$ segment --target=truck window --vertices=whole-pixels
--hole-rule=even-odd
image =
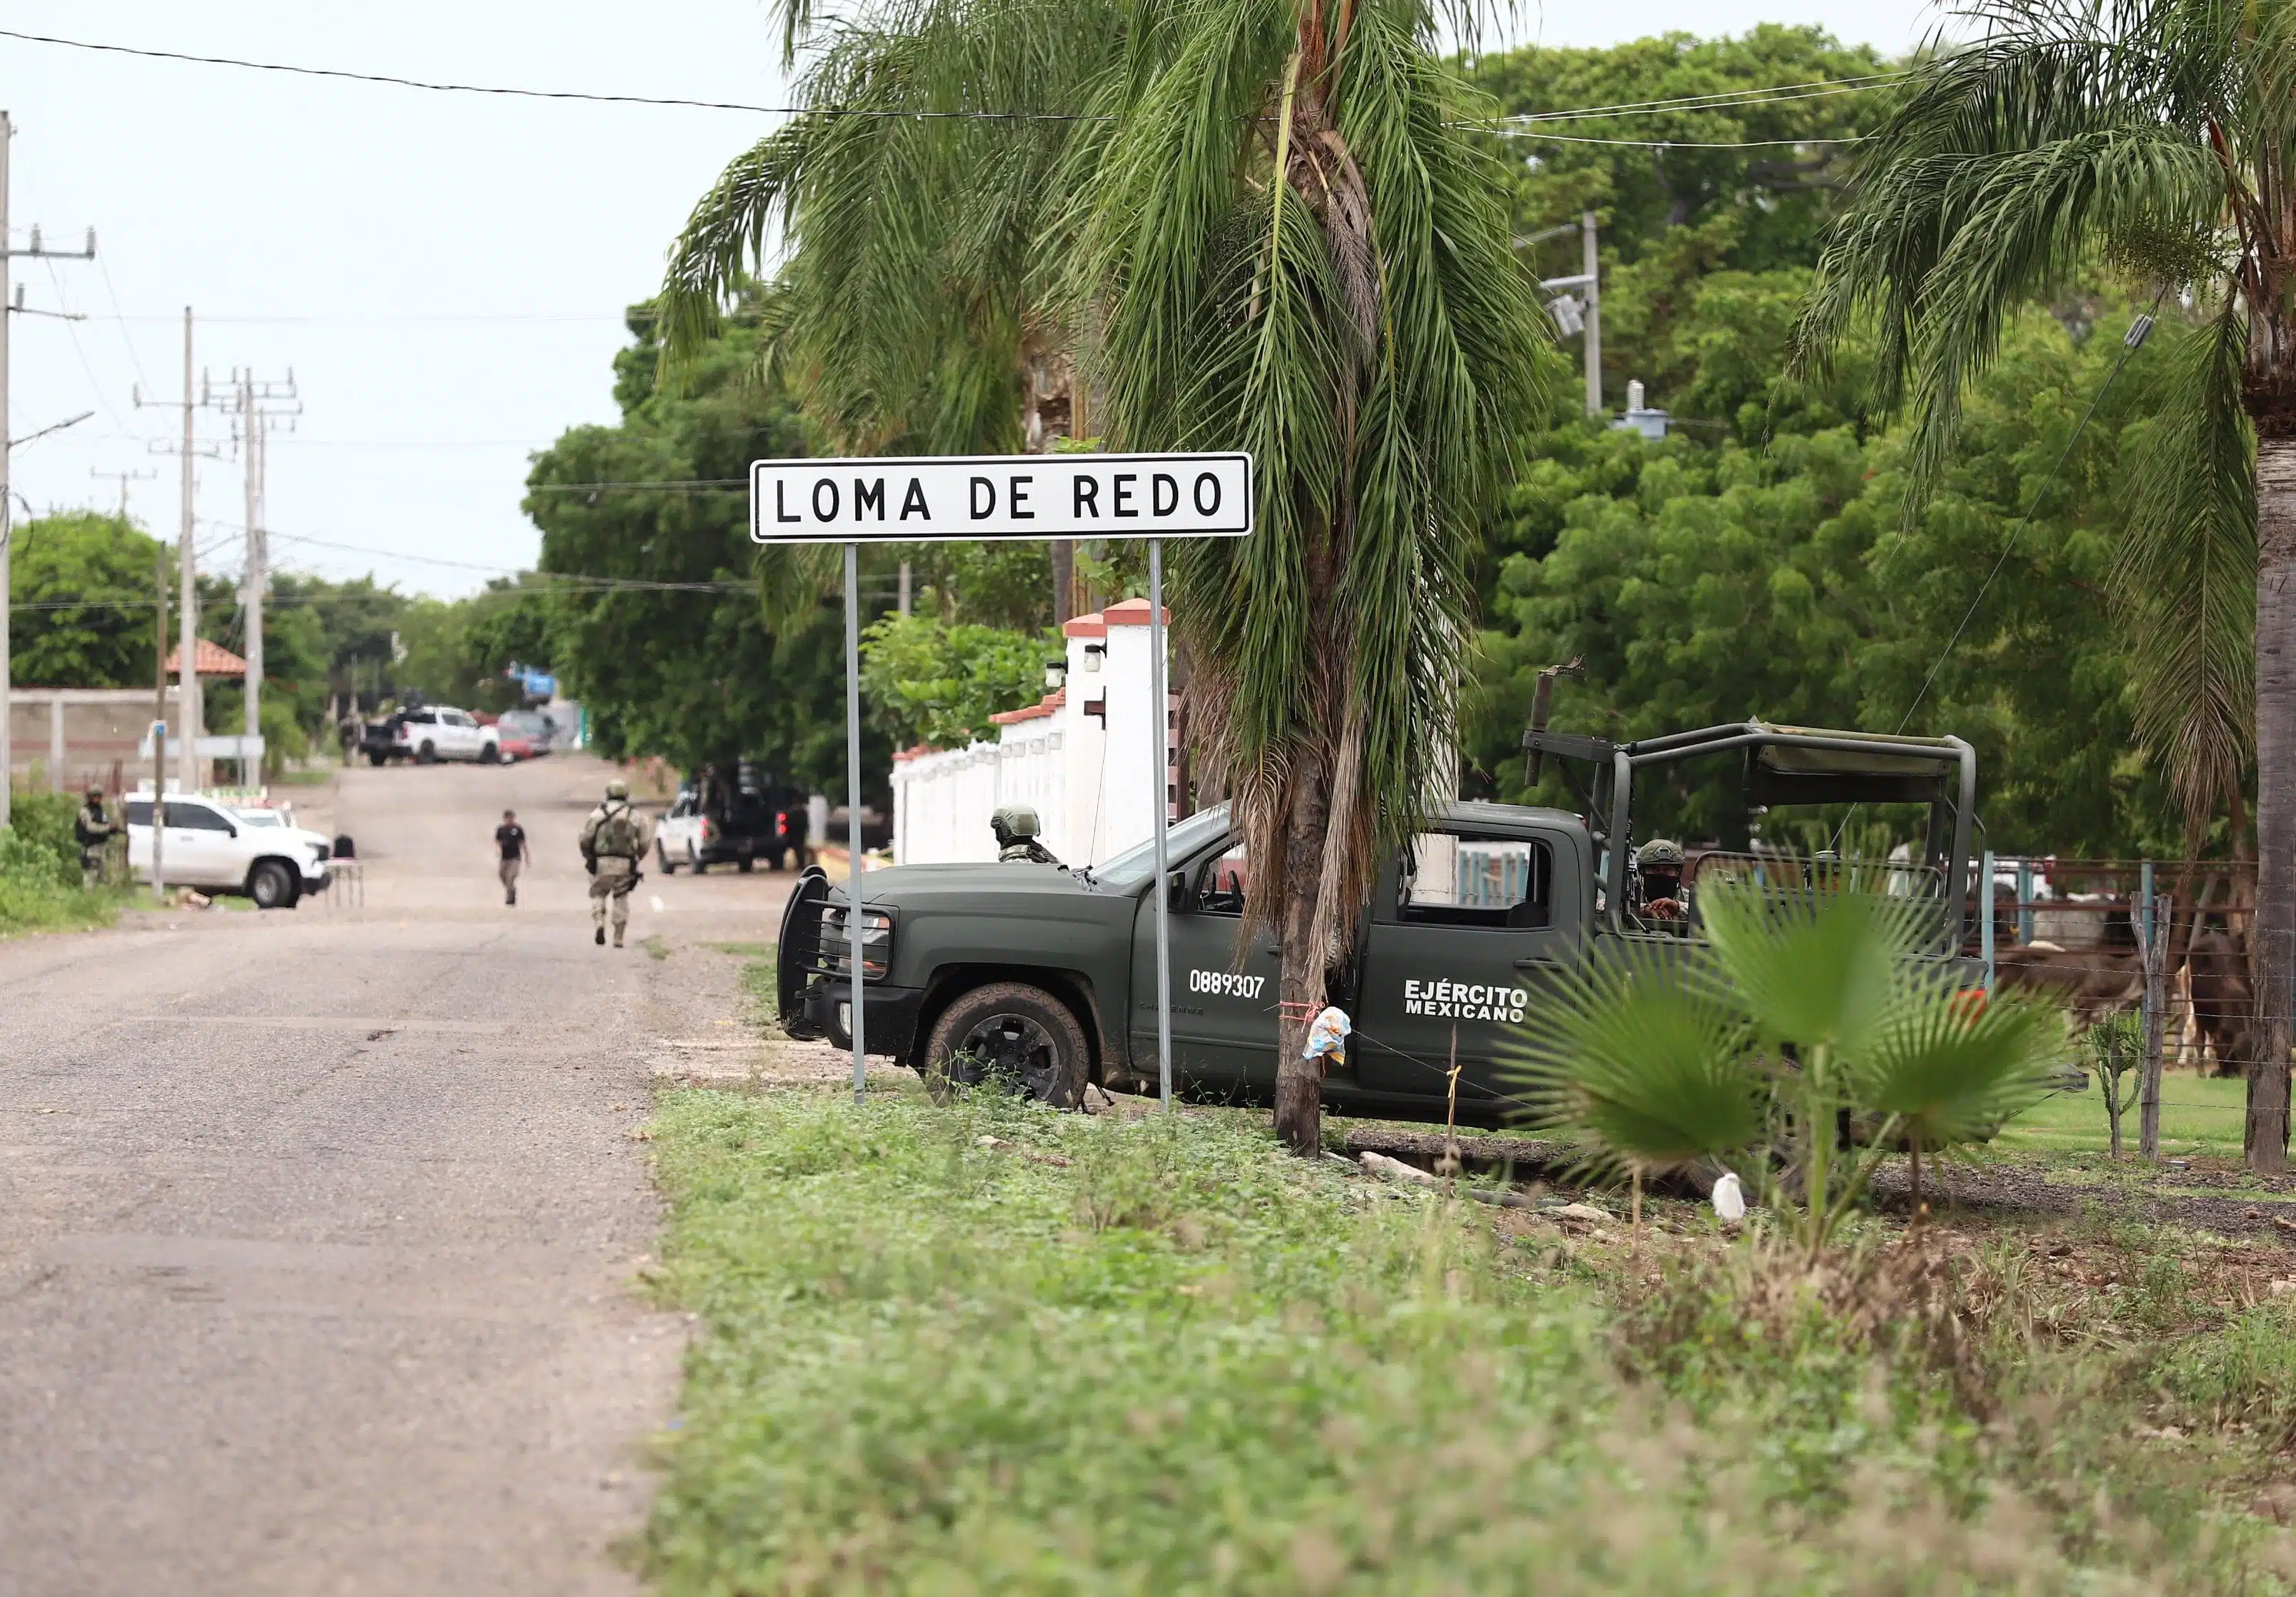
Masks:
[[[139,800],[131,799],[127,806],[127,823],[132,826],[150,826],[152,820],[152,801],[148,799]]]
[[[1198,913],[1241,916],[1251,880],[1247,852],[1243,842],[1238,839],[1206,866],[1195,897],[1193,910]]]
[[[234,830],[224,817],[202,805],[170,800],[165,806],[166,825],[171,829],[230,831]]]
[[[1514,930],[1540,929],[1549,925],[1552,860],[1546,844],[1536,840],[1485,835],[1463,831],[1420,833],[1414,840],[1399,877],[1398,919],[1406,923]]]

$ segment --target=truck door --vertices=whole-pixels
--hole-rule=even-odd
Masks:
[[[1242,838],[1233,838],[1210,856],[1199,856],[1178,871],[1184,889],[1168,918],[1173,1053],[1176,1086],[1184,1080],[1200,1093],[1259,1096],[1274,1091],[1280,970],[1275,943],[1265,933],[1256,934],[1239,957],[1238,933],[1251,868]],[[1156,903],[1153,890],[1141,898],[1133,940],[1132,1056],[1136,1072],[1153,1081],[1157,1069]]]
[[[1578,955],[1577,853],[1563,840],[1529,831],[1449,823],[1416,836],[1404,856],[1385,864],[1374,889],[1357,1016],[1357,1035],[1349,1052],[1366,1093],[1443,1099],[1454,1049],[1460,1068],[1459,1101],[1463,1114],[1488,1119],[1506,1089],[1498,1070],[1501,1052],[1558,970]]]

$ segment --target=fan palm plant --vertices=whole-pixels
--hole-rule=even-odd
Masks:
[[[1700,905],[1712,940],[1704,946],[1635,941],[1615,946],[1562,981],[1556,1002],[1529,1025],[1513,1067],[1532,1120],[1578,1148],[1587,1167],[1644,1177],[1714,1158],[1742,1164],[1814,1253],[1830,1240],[1884,1152],[1901,1145],[1919,1153],[1984,1137],[2048,1090],[2065,1047],[2063,1024],[2053,1009],[2010,998],[1972,1003],[1948,962],[1923,956],[1927,906],[1846,889],[1780,897],[1751,882],[1714,882]],[[1863,1144],[1845,1157],[1839,1144],[1843,1124],[1857,1127]]]
[[[814,110],[734,164],[678,242],[665,295],[674,343],[702,335],[734,275],[762,262],[774,218],[787,225],[790,340],[849,395],[906,395],[976,315],[1058,340],[1087,379],[1096,430],[1119,449],[1252,450],[1261,520],[1253,538],[1183,546],[1175,558],[1175,624],[1193,660],[1192,717],[1212,780],[1228,790],[1255,863],[1245,932],[1272,929],[1284,946],[1278,1134],[1303,1153],[1318,1146],[1321,1082],[1300,1044],[1324,997],[1324,951],[1344,946],[1383,849],[1399,847],[1448,774],[1472,598],[1467,566],[1518,435],[1542,403],[1536,286],[1512,250],[1503,176],[1475,141],[1472,101],[1440,45],[1475,27],[1473,12],[1423,0],[1154,0],[1127,8],[988,0],[892,0],[845,19],[805,88]],[[863,107],[952,112],[1021,111],[1077,119],[908,121],[844,114]],[[887,280],[906,309],[873,302]]]
[[[2254,738],[2259,867],[2253,954],[2264,1047],[2249,1086],[2248,1149],[2259,1170],[2284,1168],[2288,1135],[2290,1020],[2296,973],[2296,6],[2286,0],[1987,0],[1959,13],[1977,23],[1977,42],[1919,64],[1892,115],[1860,151],[1852,200],[1828,242],[1800,340],[1804,359],[1817,361],[1864,314],[1879,322],[1879,397],[1914,413],[1915,461],[1931,477],[1950,453],[1964,385],[1994,354],[2016,305],[2062,291],[2109,265],[2196,294],[2203,321],[2170,364],[2114,585],[2132,636],[2140,730],[2171,776],[2194,832],[2219,813],[2239,815],[2241,772]]]

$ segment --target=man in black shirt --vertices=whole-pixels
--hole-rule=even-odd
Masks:
[[[529,856],[526,834],[516,822],[514,812],[507,809],[503,813],[503,824],[496,830],[495,838],[500,855],[499,877],[504,889],[506,905],[514,905],[516,902],[516,884],[522,867]]]

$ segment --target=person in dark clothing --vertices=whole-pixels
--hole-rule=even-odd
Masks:
[[[84,888],[93,889],[104,879],[107,849],[118,829],[105,815],[102,789],[92,785],[86,790],[86,802],[75,818],[75,837],[80,851]]]
[[[496,830],[495,838],[500,857],[498,874],[505,892],[505,905],[516,905],[517,880],[523,866],[529,857],[526,834],[517,823],[514,812],[507,809],[503,813],[503,823]]]

